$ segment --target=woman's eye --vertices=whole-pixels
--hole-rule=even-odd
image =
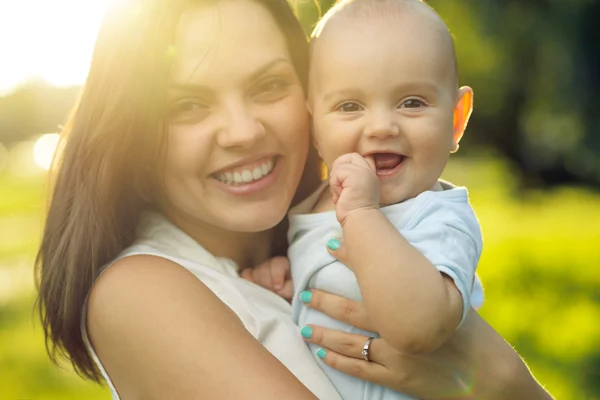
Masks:
[[[355,112],[361,111],[364,109],[360,105],[354,102],[345,102],[347,103],[342,103],[337,109],[342,112],[350,113]]]
[[[180,112],[192,112],[197,110],[201,108],[201,105],[196,102],[188,101],[186,102],[182,102],[178,104],[174,107],[174,110]]]
[[[175,103],[171,108],[169,113],[171,118],[178,120],[190,119],[201,114],[209,108],[207,106],[196,100],[182,100]]]
[[[423,101],[416,99],[408,99],[401,104],[401,108],[408,108],[412,109],[419,108],[425,106],[425,104]]]
[[[281,81],[277,80],[271,80],[261,84],[258,88],[258,92],[261,93],[269,93],[277,91],[283,88],[285,86],[284,85]]]
[[[281,79],[271,79],[261,83],[257,86],[255,90],[254,95],[258,99],[262,101],[275,101],[279,99],[285,95],[287,87],[289,86],[288,82]]]

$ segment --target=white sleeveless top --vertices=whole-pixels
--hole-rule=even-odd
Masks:
[[[131,255],[153,255],[173,261],[188,270],[204,283],[220,300],[234,311],[249,332],[259,341],[295,375],[317,398],[325,400],[337,400],[341,399],[334,387],[316,363],[292,319],[290,305],[277,295],[239,277],[237,265],[231,260],[215,257],[159,213],[150,212],[144,214],[137,232],[137,240],[120,254],[114,261],[106,266],[104,270],[118,260]],[[86,329],[86,303],[83,311],[82,328],[83,338],[92,358],[98,367],[109,387],[114,400],[118,400],[119,396],[107,373],[95,352],[89,340]]]

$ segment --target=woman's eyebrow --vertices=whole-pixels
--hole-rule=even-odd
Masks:
[[[292,66],[292,65],[289,59],[282,57],[276,58],[266,63],[253,72],[248,75],[248,80],[251,81],[256,79],[262,75],[266,72],[278,65],[282,63]]]
[[[172,84],[171,89],[174,93],[178,94],[189,95],[191,94],[198,95],[206,94],[207,95],[212,92],[210,88],[206,86],[190,83],[183,84]]]
[[[178,94],[208,95],[214,92],[209,86],[192,83],[174,83],[170,85],[172,91]],[[254,81],[266,72],[280,64],[287,64],[292,67],[291,61],[286,58],[281,57],[272,60],[266,63],[254,71],[250,73],[246,79],[248,81]]]

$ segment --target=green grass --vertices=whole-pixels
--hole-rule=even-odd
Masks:
[[[536,376],[557,399],[600,399],[600,281],[600,195],[582,189],[568,188],[544,192],[540,191],[518,192],[511,170],[499,162],[462,162],[450,165],[445,176],[451,180],[469,187],[470,197],[481,223],[484,236],[484,250],[478,271],[486,289],[486,300],[480,314],[513,345],[526,360]]]
[[[600,195],[582,189],[568,188],[546,192],[520,192],[514,175],[505,163],[488,159],[483,161],[453,161],[444,176],[451,181],[468,186],[473,204],[482,224],[484,236],[484,251],[479,269],[486,291],[486,301],[481,313],[523,356],[538,379],[559,399],[600,399],[600,268]],[[42,216],[45,203],[44,181],[37,179],[18,179],[0,176],[0,339],[0,399],[109,399],[107,390],[82,380],[68,369],[58,369],[48,361],[36,316],[32,312],[34,296],[31,267],[40,233]]]
[[[46,203],[46,178],[19,178],[5,174],[0,176],[0,266],[0,399],[5,400],[21,399],[43,400],[110,399],[107,389],[84,381],[72,372],[71,368],[66,364],[59,369],[51,363],[46,354],[41,328],[33,308],[35,297],[33,278],[33,263],[40,237],[44,210]]]

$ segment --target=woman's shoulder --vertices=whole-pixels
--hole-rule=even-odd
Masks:
[[[131,338],[142,341],[150,336],[159,341],[165,327],[169,328],[171,336],[188,325],[192,321],[217,325],[222,318],[228,319],[232,314],[231,310],[199,279],[187,269],[168,259],[150,255],[135,255],[119,259],[99,277],[90,292],[87,305],[87,331],[96,352],[110,372],[111,355],[107,356],[106,352],[123,350]]]
[[[127,314],[127,318],[135,317],[141,313],[147,315],[153,307],[160,309],[162,303],[168,303],[177,300],[172,294],[177,293],[191,300],[195,298],[201,298],[210,290],[197,277],[185,268],[169,259],[153,255],[137,254],[118,259],[100,275],[90,293],[88,303],[88,321],[106,322],[109,326],[119,322],[117,317]]]
[[[133,254],[116,260],[99,276],[90,292],[87,307],[88,319],[105,316],[109,317],[114,321],[115,314],[122,314],[129,312],[134,317],[139,312],[148,313],[151,306],[159,309],[165,304],[172,302],[176,303],[182,299],[191,303],[208,305],[213,303],[202,303],[207,296],[219,299],[221,291],[214,287],[222,280],[228,280],[228,276],[221,276],[216,279],[205,279],[197,269],[210,273],[212,269],[199,264],[195,266],[197,270],[185,266],[173,259],[161,255],[147,254]],[[226,302],[222,298],[220,302]]]
[[[208,368],[215,365],[228,347],[243,348],[253,347],[258,353],[264,353],[236,314],[219,299],[205,284],[186,269],[171,260],[149,255],[135,255],[116,261],[97,281],[90,294],[87,312],[87,331],[94,349],[111,379],[115,383],[122,398],[153,393],[179,393],[183,399],[190,393],[203,393],[211,383],[200,378]],[[261,355],[261,359],[269,358],[268,353]],[[214,344],[224,342],[225,347]],[[223,375],[227,369],[223,366]]]

